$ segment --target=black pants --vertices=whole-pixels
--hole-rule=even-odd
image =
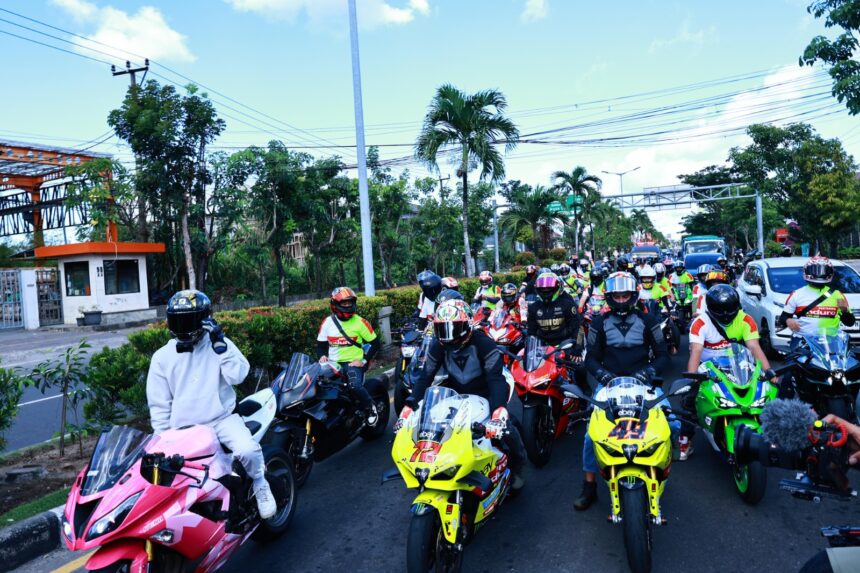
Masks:
[[[511,417],[508,423],[507,432],[502,439],[509,458],[509,464],[513,475],[521,474],[524,470],[527,458],[524,445],[519,428],[519,423],[515,418]]]
[[[370,410],[373,403],[370,395],[364,386],[365,368],[363,367],[350,366],[349,363],[340,363],[342,368],[348,379],[350,384],[350,390],[362,409],[366,411]]]

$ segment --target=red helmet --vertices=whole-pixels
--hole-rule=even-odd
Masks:
[[[472,331],[471,325],[473,316],[470,307],[463,300],[451,299],[440,304],[436,310],[433,320],[434,334],[442,345],[449,346],[461,347],[470,339]]]
[[[354,291],[348,287],[337,287],[332,291],[330,299],[330,308],[332,313],[340,320],[348,320],[357,313],[357,297]]]
[[[538,271],[538,267],[533,264],[531,264],[526,267],[526,280],[529,280],[535,277],[536,277]]]
[[[441,282],[443,289],[447,289],[458,290],[459,288],[459,283],[456,278],[452,277],[443,277]]]
[[[482,271],[479,275],[479,281],[481,285],[486,286],[490,285],[493,280],[492,274],[488,271]]]
[[[804,280],[809,283],[817,285],[824,285],[828,284],[833,280],[834,274],[834,269],[830,260],[825,257],[817,256],[809,259],[803,267]]]

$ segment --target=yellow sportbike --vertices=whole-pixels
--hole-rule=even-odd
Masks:
[[[507,455],[484,436],[484,423],[490,419],[489,403],[482,397],[471,395],[461,395],[449,388],[437,386],[427,389],[421,408],[410,416],[396,434],[391,454],[397,467],[383,476],[383,482],[401,477],[409,488],[417,488],[419,492],[413,503],[407,543],[407,572],[412,573],[452,573],[461,571],[464,547],[474,534],[496,511],[508,494],[511,479]]]
[[[575,385],[563,385],[564,393],[587,401],[594,406],[590,419],[588,435],[592,439],[599,469],[609,488],[612,512],[609,518],[612,522],[622,524],[629,567],[636,573],[642,573],[651,571],[652,526],[665,524],[660,507],[660,501],[670,470],[672,459],[671,429],[661,406],[668,405],[665,396],[637,379],[630,377],[617,377],[611,381],[592,398]],[[688,390],[682,387],[678,393]]]

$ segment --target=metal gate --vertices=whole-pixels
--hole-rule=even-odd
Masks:
[[[62,301],[59,280],[59,273],[57,269],[39,268],[36,272],[38,292],[39,318],[40,326],[45,326],[59,324],[63,323]]]
[[[0,270],[0,329],[18,328],[23,327],[23,319],[21,297],[21,276],[19,270]]]

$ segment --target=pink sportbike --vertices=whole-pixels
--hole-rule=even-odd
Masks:
[[[243,400],[237,409],[256,440],[262,442],[268,480],[277,502],[277,512],[269,521],[260,519],[250,480],[241,464],[221,446],[212,427],[200,425],[166,431],[154,436],[129,427],[117,426],[108,428],[101,434],[89,463],[76,479],[65,507],[62,528],[66,544],[73,551],[97,550],[86,563],[86,569],[103,573],[203,573],[215,571],[250,537],[258,541],[271,540],[285,532],[292,520],[296,499],[292,461],[284,449],[273,444],[267,433],[274,418],[276,399],[271,390],[266,389]]]

